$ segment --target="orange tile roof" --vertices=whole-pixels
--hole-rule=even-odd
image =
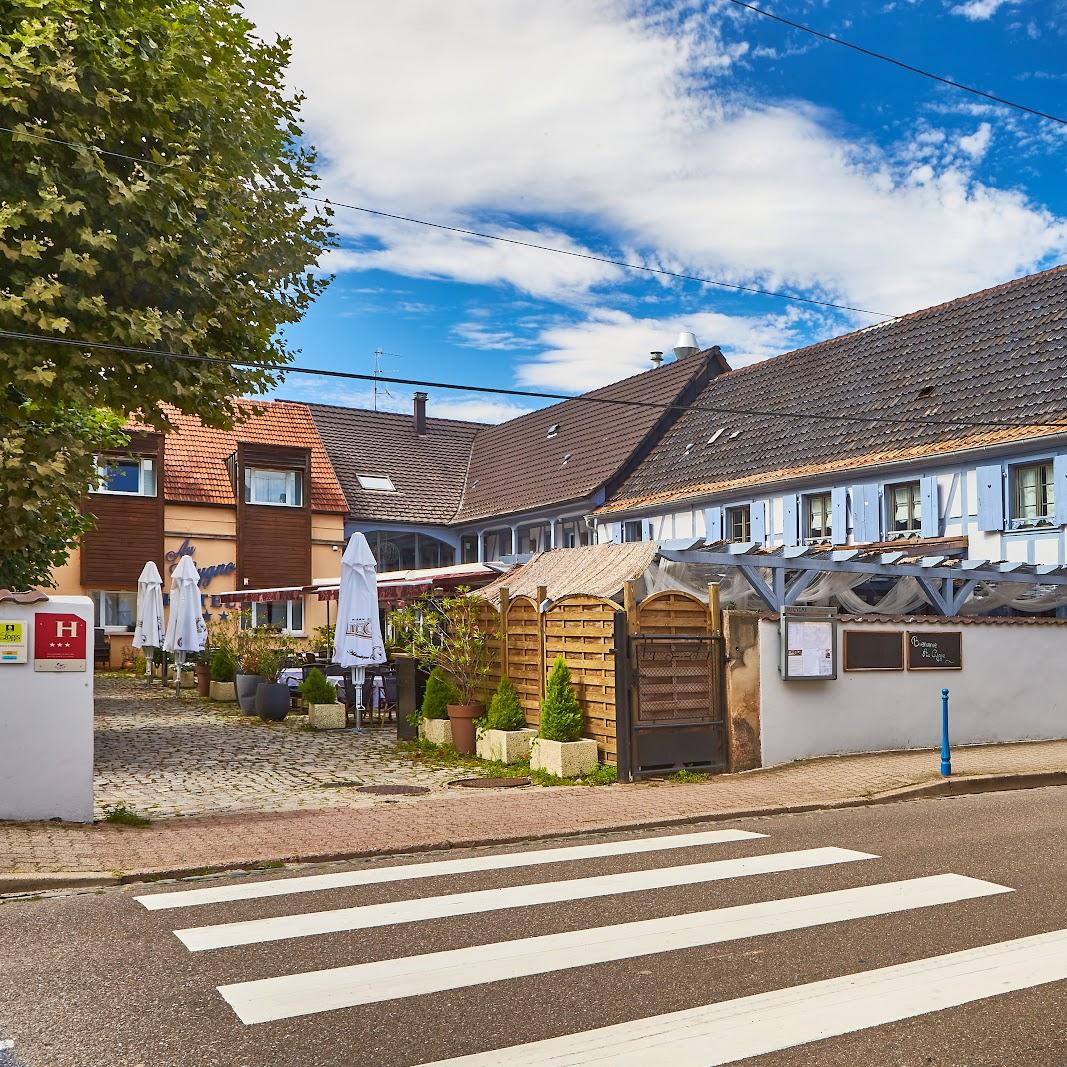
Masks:
[[[164,496],[167,501],[235,506],[236,502],[225,460],[236,451],[238,442],[290,446],[311,449],[311,508],[316,511],[342,513],[347,512],[347,503],[306,405],[287,401],[237,401],[246,416],[231,431],[205,427],[198,419],[167,405],[165,411],[175,429],[164,438]]]

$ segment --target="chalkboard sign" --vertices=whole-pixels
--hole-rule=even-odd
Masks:
[[[844,671],[904,671],[904,633],[898,630],[886,631],[844,630]]]
[[[908,631],[907,636],[908,662],[908,670],[962,670],[962,633],[957,631],[934,631],[920,632]]]

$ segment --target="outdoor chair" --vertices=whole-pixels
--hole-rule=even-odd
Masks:
[[[98,627],[94,629],[94,668],[102,662],[105,669],[110,665],[110,641],[102,627]]]

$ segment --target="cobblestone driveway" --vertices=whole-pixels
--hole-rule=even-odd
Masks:
[[[395,784],[426,786],[436,795],[463,772],[452,768],[436,769],[417,766],[395,752],[395,725],[369,727],[362,735],[353,731],[310,732],[303,728],[305,716],[292,715],[282,723],[268,724],[239,714],[236,705],[209,702],[185,693],[179,702],[170,690],[123,677],[99,676],[96,680],[95,759],[95,800],[98,817],[110,806],[122,805],[154,818],[253,811],[270,812],[343,807],[369,807],[385,799],[356,791],[358,785]],[[450,789],[450,795],[469,791]]]

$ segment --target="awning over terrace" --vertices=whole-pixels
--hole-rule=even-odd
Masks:
[[[234,606],[242,604],[279,602],[301,600],[305,592],[305,586],[276,588],[250,589],[214,594],[217,599],[219,605]]]
[[[405,600],[410,600],[431,592],[454,592],[460,588],[477,588],[499,577],[499,570],[483,564],[474,563],[442,568],[388,572],[378,574],[377,581],[379,603],[390,604]],[[336,601],[338,597],[338,585],[323,585],[308,588],[307,592],[315,592],[320,601]]]
[[[663,542],[660,546],[660,575],[645,576],[654,585],[706,585],[709,581],[720,581],[722,603],[755,599],[777,613],[783,606],[837,602],[849,612],[894,614],[911,611],[926,602],[940,615],[976,614],[1005,606],[1028,612],[1043,612],[1067,604],[1067,566],[966,558],[947,550],[930,554],[926,548],[901,542],[901,548],[866,547],[797,546],[766,549],[752,543],[708,542],[701,538]]]

